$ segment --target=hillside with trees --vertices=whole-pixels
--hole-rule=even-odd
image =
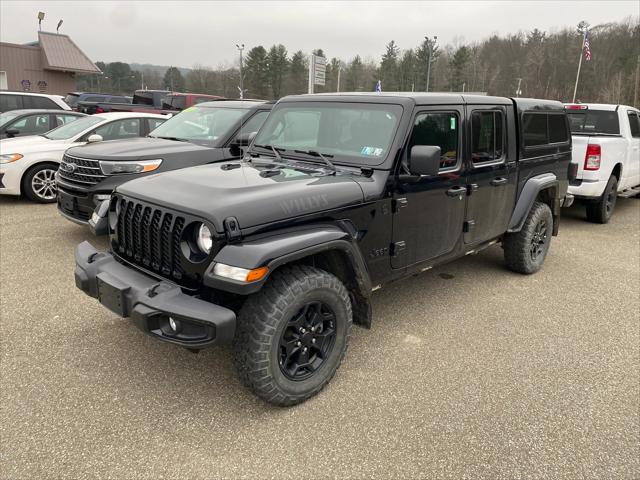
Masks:
[[[472,43],[456,42],[452,45],[432,45],[432,58],[429,91],[462,91],[485,92],[491,95],[514,96],[520,81],[521,96],[571,101],[582,42],[582,36],[571,27],[552,32],[546,32],[538,29],[510,34],[492,35],[483,41]],[[583,62],[577,98],[584,102],[621,103],[638,105],[640,93],[640,22],[638,18],[600,26],[589,33],[592,55],[591,61]],[[349,91],[373,91],[379,79],[384,91],[425,91],[430,47],[427,39],[417,46],[398,45],[391,38],[379,59],[365,58],[355,52],[351,59],[339,59],[328,55],[320,48],[312,53],[327,57],[326,86],[316,88],[316,92]],[[106,75],[100,80],[79,79],[79,88],[128,93],[143,85],[147,88],[166,88],[219,95],[234,98],[238,96],[239,72],[237,66],[214,68],[199,64],[190,69],[167,68],[163,75],[149,65],[133,69],[127,64],[116,62],[107,64],[96,62]],[[267,47],[259,45],[250,49],[244,54],[243,75],[246,97],[272,99],[291,94],[305,93],[307,89],[307,73],[309,56],[300,50],[290,53],[283,44]],[[438,32],[424,32],[431,36]]]

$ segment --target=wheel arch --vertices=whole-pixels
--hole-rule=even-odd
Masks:
[[[620,182],[622,175],[623,167],[622,163],[618,162],[613,168],[611,172],[611,175],[615,176],[618,182]]]
[[[259,291],[273,273],[285,265],[300,264],[314,266],[335,275],[345,286],[349,292],[352,302],[354,322],[368,328],[371,324],[371,308],[370,304],[371,282],[366,263],[358,247],[353,233],[343,226],[333,225],[321,225],[272,235],[251,241],[227,245],[220,250],[205,274],[204,282],[207,286],[232,293],[246,295]],[[244,284],[212,275],[215,262],[250,269],[267,266],[269,271],[265,278],[250,284]]]
[[[557,177],[552,173],[546,173],[531,178],[527,180],[516,203],[509,223],[508,232],[516,232],[520,231],[534,203],[538,201],[546,204],[551,208],[554,223],[553,232],[554,237],[558,233],[560,214],[560,206],[559,187]]]

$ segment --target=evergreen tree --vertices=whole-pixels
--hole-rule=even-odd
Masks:
[[[178,68],[174,67],[169,67],[166,72],[163,79],[165,88],[172,91],[183,92],[185,91],[185,80],[182,74]]]
[[[381,81],[383,89],[387,91],[397,91],[399,86],[398,81],[398,60],[399,50],[393,39],[386,46],[386,51],[382,58],[379,71],[379,80]]]
[[[308,61],[304,53],[300,51],[295,52],[291,58],[289,72],[290,71],[287,94],[301,94],[307,92],[308,82]]]
[[[283,44],[271,46],[268,55],[268,73],[271,90],[272,98],[277,99],[281,97],[283,79],[287,71],[289,63],[287,56],[287,51]]]
[[[269,69],[267,53],[263,46],[258,46],[251,49],[248,53],[245,60],[243,73],[244,79],[244,88],[248,90],[247,95],[248,98],[259,98],[263,99],[268,98],[270,94],[269,89]]]

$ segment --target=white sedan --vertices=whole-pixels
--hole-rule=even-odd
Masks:
[[[0,139],[0,194],[15,195],[23,194],[33,201],[41,203],[51,203],[56,201],[55,175],[64,153],[68,148],[105,140],[125,139],[145,136],[170,117],[164,115],[130,112],[113,113],[91,115],[54,129],[42,135]]]

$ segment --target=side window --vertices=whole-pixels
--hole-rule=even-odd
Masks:
[[[568,129],[565,115],[561,114],[548,114],[548,121],[549,143],[564,143],[569,141],[569,133]]]
[[[52,129],[49,126],[49,114],[40,114],[38,115],[32,115],[26,116],[12,124],[10,128],[18,130],[21,135],[35,134],[47,132]]]
[[[0,111],[2,112],[20,109],[24,108],[23,107],[22,97],[17,95],[0,95]]]
[[[133,138],[140,136],[140,119],[136,118],[128,119],[115,121],[99,127],[95,131],[91,132],[102,136],[103,140],[109,140]]]
[[[257,113],[241,126],[241,130],[246,133],[257,132],[260,128],[270,113],[267,111],[262,111]]]
[[[127,103],[127,101],[125,97],[119,96],[113,96],[108,99],[109,102],[116,103]]]
[[[640,137],[640,118],[637,113],[630,111],[628,113],[628,118],[630,126],[632,138],[633,137],[637,138]]]
[[[530,147],[548,144],[547,119],[547,114],[535,113],[523,113],[522,129],[524,144],[525,147]]]
[[[150,132],[154,130],[158,127],[163,124],[165,120],[164,119],[148,118],[146,119],[148,126],[149,133]]]
[[[194,101],[194,105],[197,104],[213,100],[213,99],[205,97],[195,97]]]
[[[496,161],[502,158],[504,153],[504,114],[500,111],[473,111],[471,120],[472,126],[472,159],[473,163],[479,163]]]
[[[456,167],[458,163],[458,128],[459,122],[457,113],[453,112],[429,112],[427,113],[419,113],[416,117],[408,148],[408,160],[410,160],[411,148],[416,145],[424,145],[439,146],[441,149],[441,159],[440,166],[441,170],[448,170]]]
[[[105,101],[105,97],[101,96],[87,96],[84,101],[89,102],[103,102]]]
[[[26,96],[23,98],[24,104],[24,108],[45,109],[55,109],[60,110],[60,107],[50,99],[45,97],[33,96]]]
[[[74,121],[80,118],[82,118],[81,117],[73,115],[63,115],[57,114],[55,115],[56,121],[56,126],[60,126]]]

